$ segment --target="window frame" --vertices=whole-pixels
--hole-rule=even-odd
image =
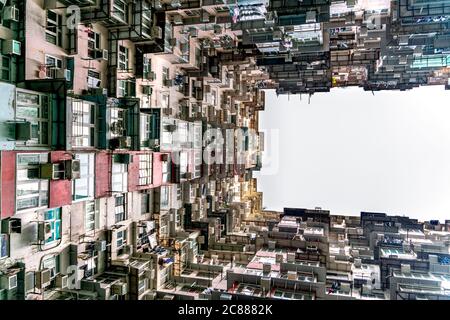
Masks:
[[[97,106],[95,103],[84,100],[78,99],[71,99],[72,123],[72,135],[71,140],[72,148],[95,148],[96,144],[96,126],[97,122],[96,118],[97,112]],[[76,117],[82,120],[81,121],[77,121]],[[89,122],[84,121],[89,117]],[[89,131],[88,135],[85,131]],[[80,144],[78,140],[82,141]]]
[[[115,224],[119,223],[128,219],[127,208],[127,195],[128,194],[125,193],[117,195],[114,198],[114,204]],[[122,199],[120,200],[118,202],[118,199]]]
[[[49,153],[16,153],[16,172],[15,205],[16,212],[40,208],[48,206],[49,192],[49,181],[40,179],[37,177],[29,177],[30,169],[39,171],[40,164],[49,162]],[[24,164],[20,164],[19,157],[28,157],[39,157],[39,162],[28,162]],[[37,205],[19,206],[19,201],[25,201],[28,199],[37,199]],[[34,189],[37,185],[37,190],[25,191],[25,194],[19,194],[20,186],[26,186],[34,185]],[[26,178],[22,179],[19,170],[25,172],[27,176]]]
[[[80,179],[73,179],[72,184],[72,202],[84,201],[89,200],[94,198],[95,194],[95,153],[74,153],[75,159],[80,160]],[[87,195],[76,198],[76,191],[77,187],[80,188],[79,184],[83,184],[84,181],[86,181],[85,186],[86,184]],[[85,155],[87,158],[87,162],[83,162]],[[84,191],[84,187],[80,190]],[[84,170],[85,166],[87,168]]]
[[[129,70],[129,48],[125,46],[123,46],[119,44],[118,47],[118,66],[117,68],[118,70],[127,71]],[[121,50],[123,47],[124,51],[122,52]]]
[[[45,36],[46,42],[48,42],[60,47],[62,47],[63,43],[62,30],[63,24],[62,17],[63,16],[51,10],[46,10],[46,15]],[[56,20],[49,18],[49,12],[50,12],[55,15]],[[49,41],[49,37],[54,38],[54,43],[53,40]]]
[[[153,182],[153,154],[149,153],[144,153],[146,154],[140,154],[139,157],[139,184],[140,186],[151,185]]]

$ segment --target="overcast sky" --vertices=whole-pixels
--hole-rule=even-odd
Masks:
[[[260,130],[266,131],[266,140],[271,142],[266,148],[262,172],[255,174],[258,179],[258,190],[263,191],[264,206],[271,210],[280,210],[284,207],[328,208],[334,214],[346,214],[359,215],[360,211],[374,211],[405,215],[423,220],[436,219],[450,219],[450,93],[440,86],[419,88],[407,92],[389,91],[370,93],[358,88],[335,89],[328,93],[312,95],[310,105],[307,96],[281,95],[277,98],[274,91],[266,92],[266,110],[260,113]]]

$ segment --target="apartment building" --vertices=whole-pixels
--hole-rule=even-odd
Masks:
[[[265,109],[265,89],[275,89],[277,93],[308,93],[328,91],[333,87],[355,85],[367,90],[406,89],[419,85],[448,85],[448,6],[437,0],[424,11],[420,2],[396,1],[353,1],[173,0],[0,0],[0,101],[3,106],[0,111],[0,300],[86,299],[123,300],[180,299],[244,299],[250,297],[288,299],[424,298],[407,283],[405,270],[430,275],[431,282],[423,281],[443,298],[447,296],[444,277],[448,272],[448,223],[414,221],[373,214],[356,217],[333,216],[327,210],[287,208],[282,212],[263,211],[263,197],[251,172],[261,169],[265,138],[259,131],[259,113]]]

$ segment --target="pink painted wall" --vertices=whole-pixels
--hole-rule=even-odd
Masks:
[[[128,191],[135,191],[141,189],[142,189],[139,185],[139,154],[137,153],[133,153],[129,152],[135,156],[133,156],[133,160],[128,166]]]
[[[16,191],[15,182],[16,152],[12,151],[1,151],[1,168],[0,166],[1,173],[1,209],[0,216],[2,219],[10,217],[14,215],[15,207],[15,189]]]
[[[108,193],[111,188],[110,183],[111,179],[110,175],[112,156],[105,151],[101,151],[96,154],[95,159],[95,197],[97,198],[104,197],[108,196]]]
[[[60,207],[66,205],[70,205],[72,202],[72,180],[50,180],[49,185],[49,208]],[[57,151],[55,152],[51,152],[50,159],[51,163],[53,163],[65,160],[69,160],[73,157],[65,151]]]

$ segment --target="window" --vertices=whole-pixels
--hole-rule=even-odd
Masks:
[[[114,161],[112,167],[112,191],[115,192],[127,192],[128,188],[127,181],[128,178],[127,173],[128,169],[126,164],[120,163]]]
[[[168,186],[162,186],[161,189],[161,201],[160,206],[163,207],[167,208],[169,205],[169,191],[170,191]]]
[[[148,79],[148,75],[151,71],[151,59],[144,57],[143,60],[143,77],[144,79]]]
[[[169,68],[165,67],[162,67],[162,75],[163,81],[168,80],[169,80]]]
[[[72,138],[71,136],[72,143],[72,147],[95,147],[95,134],[96,112],[96,104],[92,103],[82,100],[78,100],[72,99]]]
[[[97,225],[98,212],[96,209],[96,201],[94,200],[92,201],[88,201],[86,202],[85,215],[85,232],[94,231]]]
[[[115,17],[125,22],[127,22],[127,14],[128,6],[125,1],[121,0],[113,0],[113,7],[112,12]]]
[[[117,96],[120,97],[125,97],[129,96],[133,97],[136,95],[135,92],[135,82],[130,80],[118,80],[118,85]]]
[[[7,234],[0,234],[0,259],[5,258],[9,256],[9,239]]]
[[[21,89],[17,89],[16,94],[16,119],[25,120],[31,122],[31,134],[26,141],[21,142],[17,141],[16,144],[25,143],[28,145],[38,145],[47,146],[49,143],[49,118],[50,100],[47,95]]]
[[[45,222],[46,222],[50,223],[51,229],[51,237],[50,237],[44,242],[47,244],[61,239],[61,208],[55,208],[57,209],[52,209],[45,212],[44,216]]]
[[[5,81],[11,81],[11,58],[7,56],[1,56],[0,54],[0,80]]]
[[[151,114],[141,113],[140,116],[140,144],[141,148],[145,148],[149,147],[149,140],[151,132]]]
[[[151,207],[151,195],[148,193],[141,193],[141,214],[143,215],[149,213],[150,213],[153,211]]]
[[[124,136],[125,135],[126,127],[125,121],[126,115],[126,110],[121,108],[116,107],[112,107],[111,109],[110,107],[110,115],[111,113],[110,119],[111,127],[110,125],[111,134],[111,138]]]
[[[118,69],[121,70],[128,70],[129,58],[129,49],[126,47],[119,45],[118,64]]]
[[[92,59],[95,59],[96,57],[96,51],[100,49],[101,45],[101,35],[91,30],[89,30],[88,33],[88,57]]]
[[[139,185],[148,185],[152,184],[152,154],[143,154],[139,155]]]
[[[185,10],[184,13],[189,17],[201,16],[200,15],[200,10]]]
[[[151,34],[151,27],[152,23],[151,14],[151,10],[150,6],[147,2],[143,1],[142,4],[142,33],[146,35],[146,36],[150,36]]]
[[[26,154],[17,154],[16,190],[16,211],[27,209],[47,206],[48,202],[48,180],[39,180],[39,164],[48,162],[48,153],[35,153],[37,154],[28,153]]]
[[[62,68],[62,60],[53,56],[45,54],[46,77],[49,79],[53,79],[58,78],[58,70]]]
[[[169,174],[170,162],[168,161],[163,161],[162,164],[162,182],[165,183],[169,182]]]
[[[169,94],[165,93],[161,94],[161,108],[169,108],[170,104],[169,106]]]
[[[117,234],[117,238],[116,243],[117,249],[121,249],[125,244],[126,246],[127,240],[127,230],[123,230],[121,231],[117,231],[116,236]]]
[[[99,72],[96,72],[92,70],[88,70],[88,74],[87,81],[88,88],[100,88],[101,84],[101,77]]]
[[[46,41],[56,45],[58,46],[62,46],[62,16],[50,10],[47,10],[46,29]]]
[[[72,183],[72,190],[73,200],[75,201],[94,197],[94,168],[95,164],[94,159],[94,153],[81,153],[75,155],[75,159],[80,160],[80,179],[74,179]]]
[[[122,194],[115,197],[115,223],[117,223],[123,221],[127,219],[126,206],[126,194]]]
[[[53,279],[56,275],[56,274],[60,272],[59,261],[56,256],[49,256],[51,257],[44,258],[44,259],[42,262],[42,268],[45,269],[50,269],[51,271],[51,276]]]

